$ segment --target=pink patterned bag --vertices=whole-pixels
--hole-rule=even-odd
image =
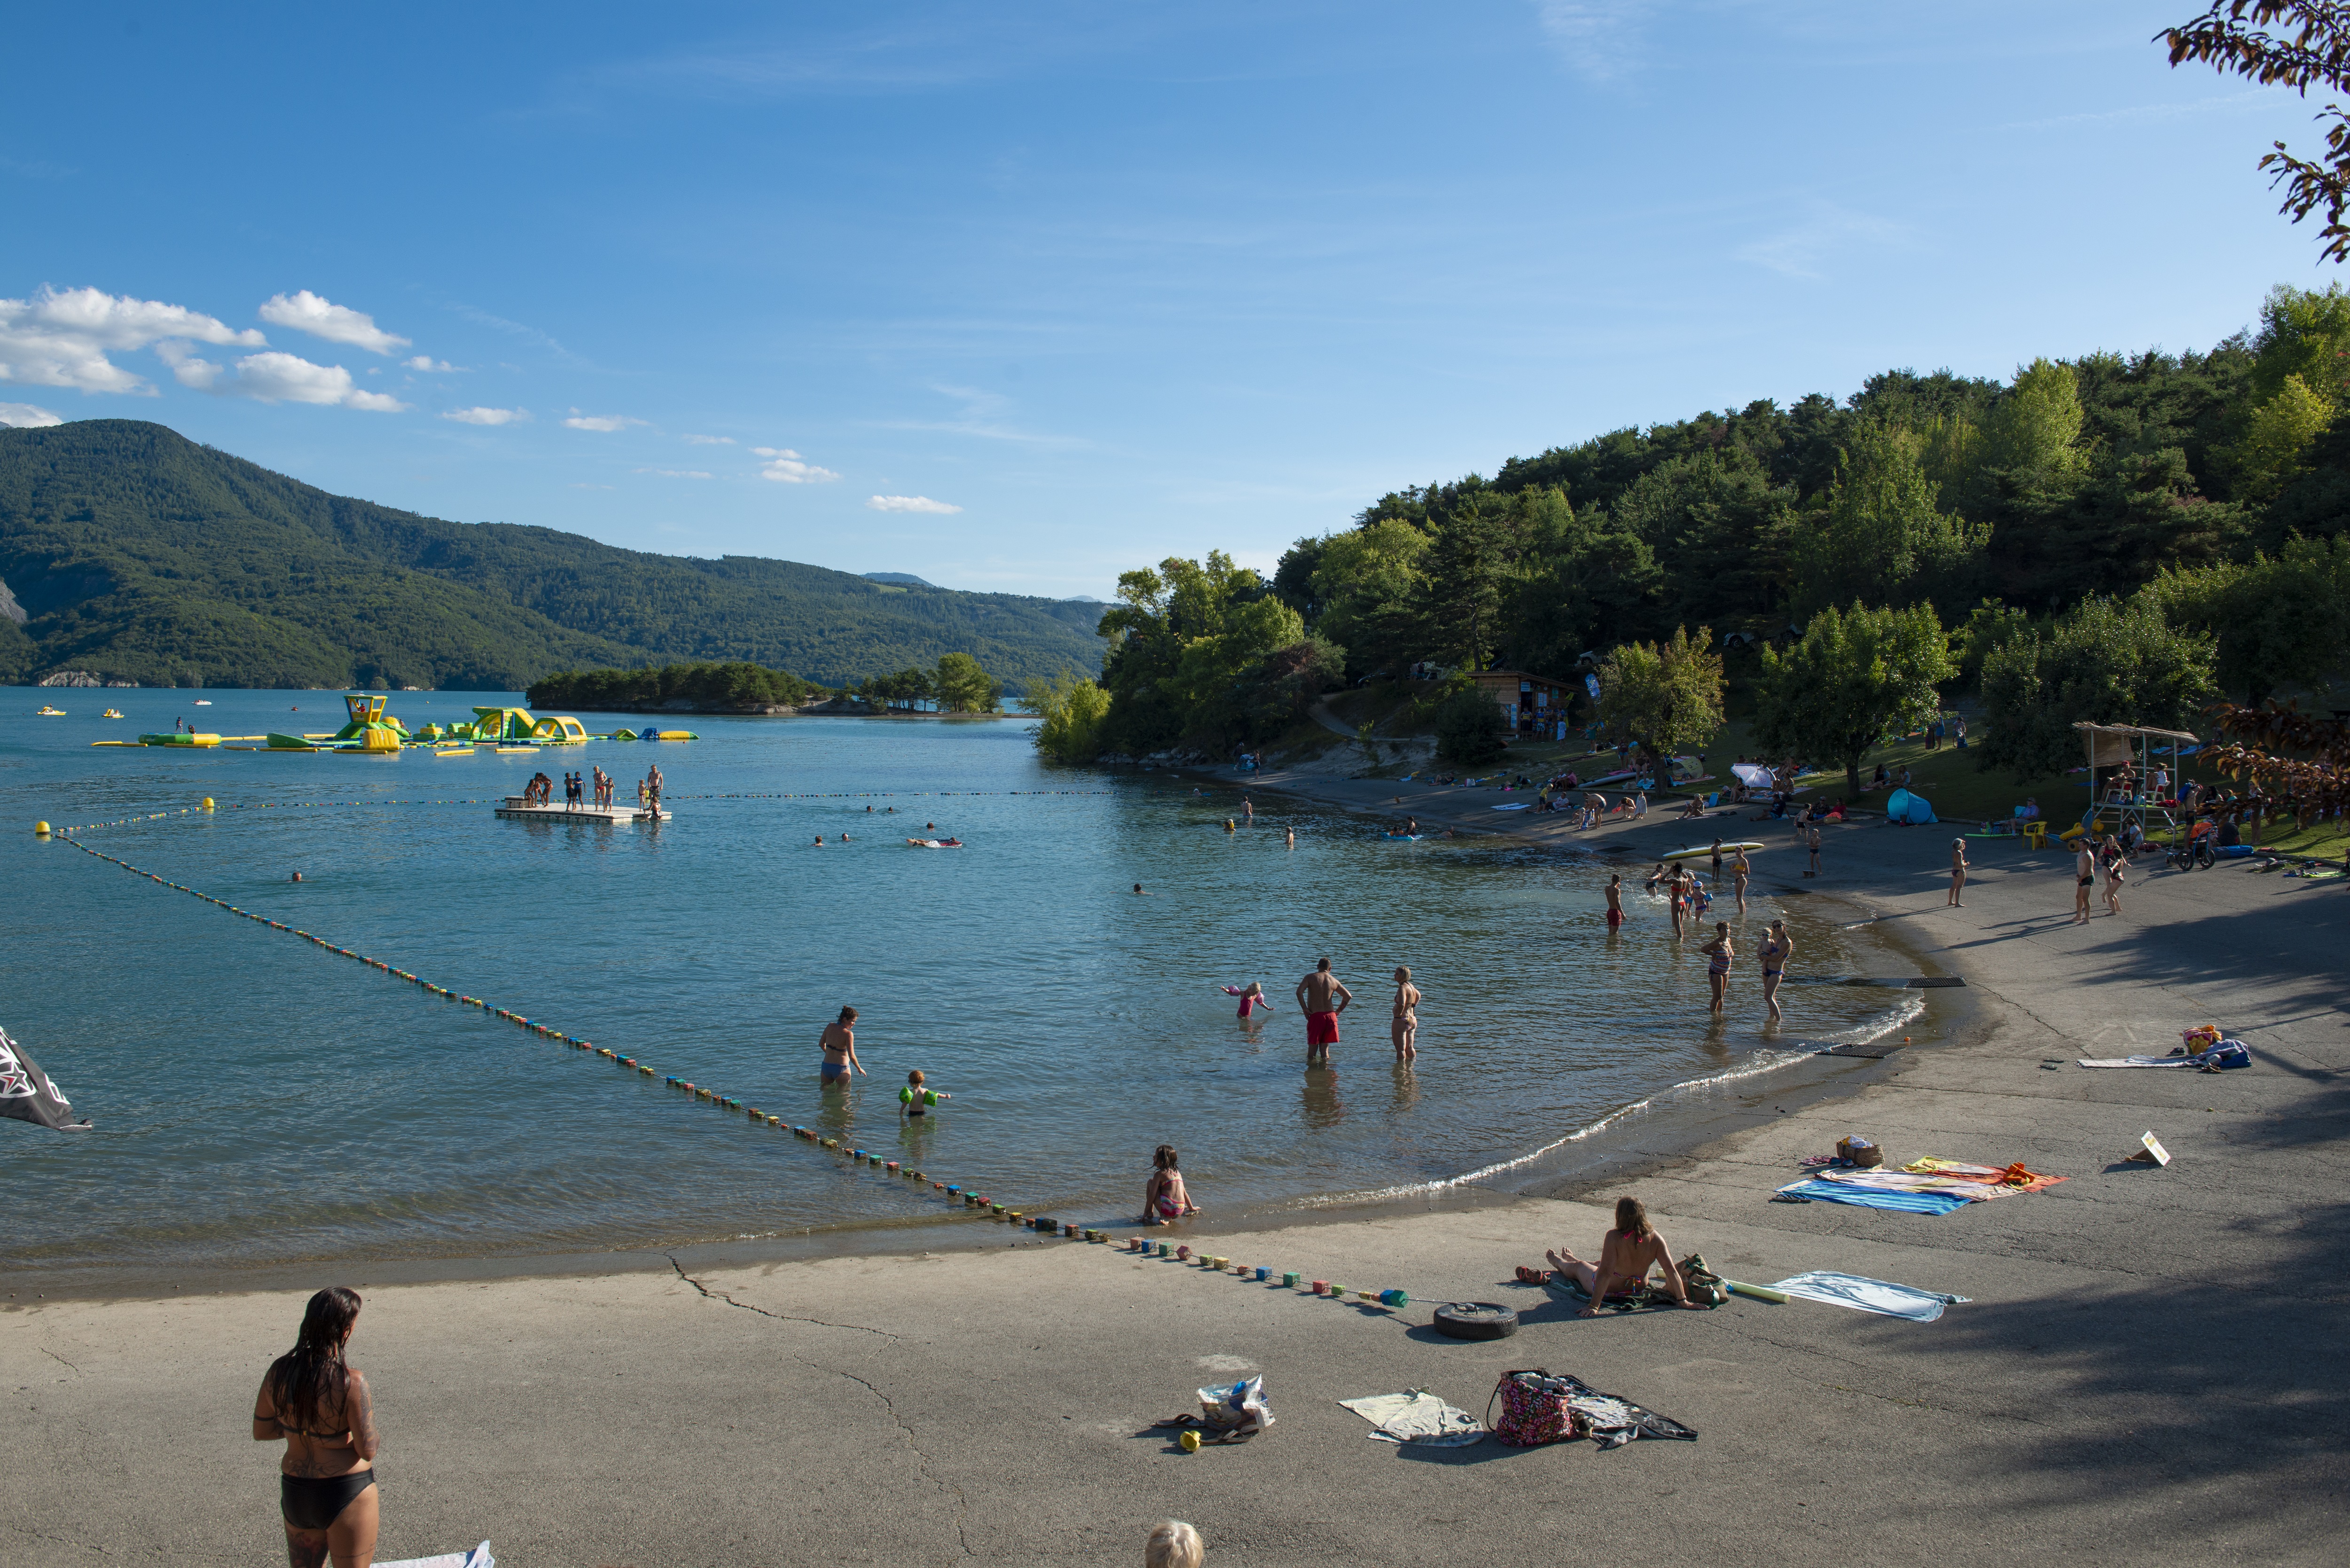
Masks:
[[[1534,1446],[1573,1438],[1584,1435],[1578,1417],[1568,1406],[1571,1386],[1566,1380],[1554,1378],[1543,1369],[1520,1369],[1504,1373],[1487,1408],[1488,1424],[1500,1442],[1509,1446]],[[1499,1399],[1503,1413],[1498,1422],[1492,1420],[1493,1400]]]

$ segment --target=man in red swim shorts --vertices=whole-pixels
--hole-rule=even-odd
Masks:
[[[1611,875],[1610,882],[1604,890],[1607,903],[1606,923],[1611,932],[1621,927],[1625,918],[1621,903],[1621,874]]]
[[[1295,994],[1305,1016],[1308,1042],[1308,1065],[1328,1064],[1330,1047],[1339,1040],[1338,1016],[1351,1002],[1351,992],[1330,972],[1330,960],[1326,956],[1318,961],[1315,971],[1299,981]]]

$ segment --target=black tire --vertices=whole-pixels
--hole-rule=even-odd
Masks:
[[[1435,1308],[1433,1324],[1441,1334],[1465,1340],[1497,1340],[1513,1335],[1519,1329],[1519,1316],[1513,1309],[1492,1303],[1450,1303]]]

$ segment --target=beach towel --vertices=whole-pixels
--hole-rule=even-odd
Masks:
[[[1778,1189],[1777,1194],[1891,1210],[1942,1216],[1965,1206],[1971,1199],[1946,1192],[1891,1190],[1808,1178]]]
[[[1337,1401],[1343,1407],[1374,1423],[1371,1438],[1400,1444],[1412,1443],[1435,1447],[1463,1447],[1482,1441],[1488,1432],[1474,1416],[1451,1405],[1422,1388],[1403,1393]]]
[[[491,1554],[490,1542],[485,1541],[471,1552],[460,1552],[440,1554],[425,1558],[406,1560],[394,1563],[378,1562],[374,1568],[494,1568],[494,1560]]]
[[[2159,1056],[2138,1054],[2115,1059],[2078,1059],[2077,1065],[2085,1068],[2190,1068],[2221,1070],[2251,1066],[2249,1048],[2239,1041],[2228,1040],[2209,1051],[2191,1056]]]
[[[1828,1271],[1813,1271],[1773,1282],[1769,1288],[1793,1296],[1918,1322],[1933,1322],[1942,1314],[1945,1305],[1967,1303],[1970,1298],[1925,1291],[1897,1283]]]

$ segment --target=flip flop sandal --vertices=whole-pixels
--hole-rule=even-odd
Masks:
[[[1518,1265],[1515,1270],[1515,1276],[1519,1283],[1538,1286],[1545,1284],[1551,1277],[1553,1271],[1538,1269],[1524,1265]]]

